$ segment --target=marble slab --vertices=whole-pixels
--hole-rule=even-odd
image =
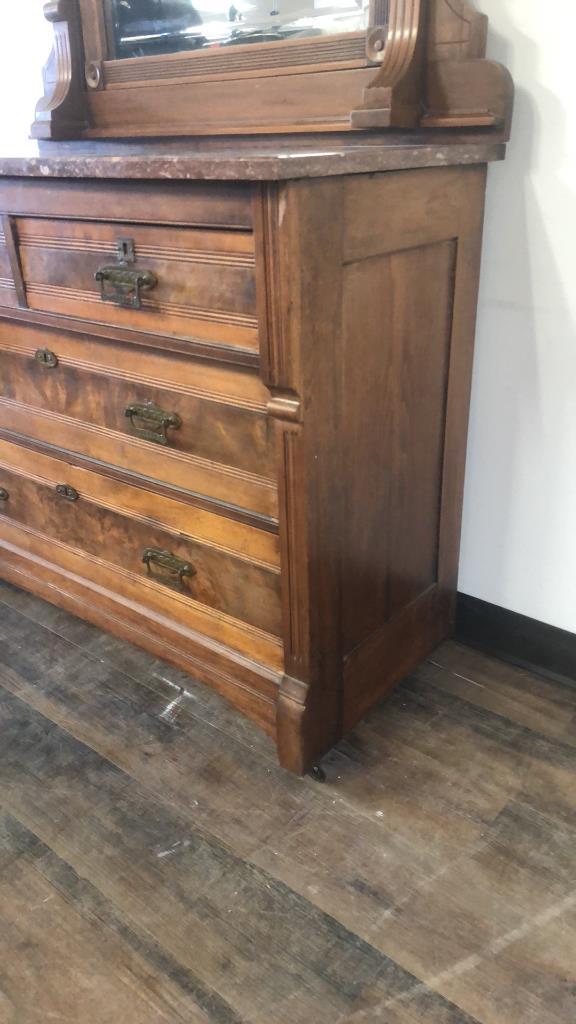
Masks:
[[[386,171],[414,168],[482,163],[504,159],[505,145],[481,138],[456,136],[452,139],[429,133],[362,134],[362,138],[335,136],[297,140],[287,137],[183,141],[160,140],[104,142],[36,143],[29,140],[0,144],[0,176],[19,176],[39,178],[157,179],[192,180],[241,180],[264,181]]]

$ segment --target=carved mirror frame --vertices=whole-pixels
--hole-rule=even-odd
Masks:
[[[368,31],[277,42],[255,43],[161,55],[112,59],[104,0],[48,0],[44,15],[54,24],[55,49],[45,71],[46,94],[40,102],[31,134],[39,138],[205,135],[427,127],[487,130],[506,138],[510,119],[512,88],[509,75],[502,66],[484,59],[487,19],[473,8],[468,0],[371,0]]]

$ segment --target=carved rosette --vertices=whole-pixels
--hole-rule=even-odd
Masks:
[[[352,126],[358,128],[388,127],[393,126],[410,127],[416,124],[419,117],[416,66],[422,63],[421,37],[424,18],[424,0],[390,0],[387,24],[374,27],[367,35],[367,57],[379,66],[373,80],[365,91],[363,107],[352,113]]]
[[[420,29],[422,0],[391,0],[387,27],[377,27],[367,37],[367,51],[369,59],[380,64],[378,79],[378,87],[394,87],[407,74],[414,57]]]

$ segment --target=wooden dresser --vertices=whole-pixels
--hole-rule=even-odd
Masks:
[[[4,577],[176,664],[216,689],[275,738],[282,765],[303,773],[452,629],[455,602],[468,409],[487,162],[504,156],[500,136],[438,138],[398,133],[291,141],[276,139],[197,144],[67,143],[0,160],[0,573]]]

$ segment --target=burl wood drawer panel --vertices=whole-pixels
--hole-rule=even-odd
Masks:
[[[89,220],[76,221],[23,217],[15,217],[12,222],[18,242],[18,251],[28,307],[33,310],[157,334],[205,341],[252,350],[257,350],[257,326],[254,239],[250,231],[206,230],[184,227],[140,225],[131,222],[105,223]],[[123,299],[118,290],[119,275],[130,282],[137,272],[142,282],[138,297],[130,290]],[[128,308],[128,302],[134,302],[141,308]]]
[[[37,327],[20,326],[9,321],[0,321],[0,427],[143,475],[274,519],[277,514],[277,494],[273,431],[265,410],[268,393],[257,375],[252,371],[219,366],[209,361],[114,343]]]
[[[277,537],[244,524],[219,523],[219,517],[126,484],[119,484],[88,470],[66,464],[43,453],[28,451],[0,440],[0,538],[25,550],[29,555],[43,559],[182,624],[268,665],[279,667],[282,653],[279,555]]]

